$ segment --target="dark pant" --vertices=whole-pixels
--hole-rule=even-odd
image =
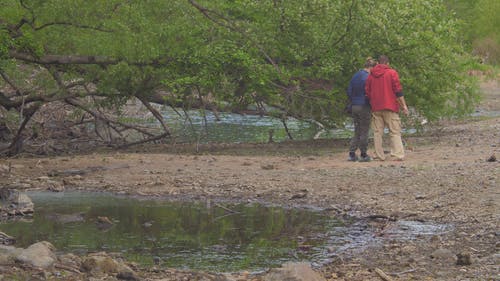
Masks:
[[[367,105],[352,105],[352,117],[354,125],[354,135],[350,143],[350,147],[349,152],[355,152],[359,148],[362,154],[366,154],[368,145],[368,138],[370,125],[371,115],[371,108]]]

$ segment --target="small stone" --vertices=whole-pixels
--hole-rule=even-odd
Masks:
[[[0,173],[6,173],[10,172],[11,169],[10,166],[6,165],[0,164]]]
[[[421,200],[426,199],[426,196],[422,194],[417,194],[415,197],[416,200]]]
[[[268,164],[266,165],[262,165],[261,168],[265,170],[271,170],[275,169],[274,165],[272,164]]]
[[[472,261],[470,253],[464,252],[462,253],[457,254],[457,260],[456,264],[460,266],[472,265]]]
[[[434,260],[442,262],[453,261],[455,260],[455,256],[450,250],[442,248],[436,250],[429,256]]]
[[[116,277],[119,279],[124,280],[139,281],[140,279],[134,272],[126,271],[122,272],[119,272]]]
[[[65,190],[65,189],[64,185],[60,182],[53,181],[49,181],[47,182],[48,188],[46,188],[50,191],[55,192],[61,192]]]
[[[433,235],[430,240],[432,243],[441,243],[441,237],[437,235]]]
[[[0,244],[7,245],[11,245],[15,243],[16,241],[16,239],[14,237],[10,236],[5,233],[0,231]]]
[[[113,225],[113,222],[108,218],[104,216],[99,216],[97,219],[96,224],[98,229],[102,231],[106,231],[110,229]]]
[[[496,162],[497,160],[496,156],[493,154],[487,159],[487,162]]]

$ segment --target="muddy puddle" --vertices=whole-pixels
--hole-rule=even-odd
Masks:
[[[81,255],[101,251],[120,253],[125,258],[145,266],[152,265],[194,270],[204,270],[229,272],[243,270],[259,271],[278,266],[289,261],[307,261],[318,266],[326,263],[343,252],[378,243],[372,231],[363,221],[348,218],[338,219],[322,211],[308,208],[287,208],[258,204],[243,204],[204,202],[174,202],[163,200],[145,200],[102,193],[72,192],[55,193],[49,192],[29,192],[29,196],[35,204],[35,212],[32,219],[0,223],[0,230],[16,238],[16,247],[26,247],[36,242],[45,240],[51,242],[59,252],[69,252]],[[391,236],[407,239],[419,234],[427,235],[446,230],[444,227],[420,225],[414,222],[403,222],[393,229]]]
[[[155,265],[179,268],[222,271],[235,271],[241,269],[259,270],[274,266],[278,266],[287,261],[306,260],[319,263],[325,258],[325,253],[348,242],[340,238],[347,231],[348,223],[328,216],[322,212],[304,209],[292,209],[254,204],[234,204],[199,202],[177,202],[149,200],[142,200],[99,193],[66,192],[62,193],[32,192],[27,194],[36,205],[33,219],[0,224],[1,230],[16,238],[16,247],[26,247],[35,242],[44,240],[49,241],[61,252],[70,252],[78,254],[101,251],[122,253],[126,259],[145,265]]]

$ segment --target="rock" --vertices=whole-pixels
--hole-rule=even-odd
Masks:
[[[487,162],[496,162],[497,160],[496,156],[493,154],[487,159]]]
[[[110,229],[113,226],[113,222],[108,218],[104,216],[100,216],[98,217],[97,218],[96,225],[98,229],[102,231],[106,231]]]
[[[44,241],[33,244],[27,248],[22,250],[20,254],[16,257],[16,261],[36,267],[38,267],[46,269],[52,266],[56,262],[56,257],[53,251],[55,248],[52,244],[46,241]]]
[[[93,255],[88,257],[84,259],[81,265],[81,271],[88,272],[95,276],[103,274],[116,273],[118,272],[118,265],[116,261],[106,255],[101,253],[103,255]]]
[[[82,263],[82,259],[78,256],[74,254],[70,253],[66,254],[63,254],[59,256],[58,257],[59,262],[65,265],[77,268],[80,268]]]
[[[275,166],[272,164],[265,164],[267,165],[263,165],[262,164],[261,169],[266,170],[271,170],[275,169]]]
[[[9,203],[12,204],[16,205],[16,207],[20,209],[29,208],[33,208],[34,205],[32,201],[26,194],[22,193],[17,190],[9,188],[2,188],[0,191],[0,199]]]
[[[417,194],[415,197],[416,200],[421,200],[426,199],[426,196],[422,194]]]
[[[457,254],[457,258],[456,265],[463,266],[467,265],[471,265],[472,263],[472,259],[470,253],[465,252]]]
[[[131,268],[124,264],[117,261],[110,257],[105,253],[98,253],[87,256],[83,261],[81,266],[81,270],[89,273],[94,276],[97,276],[105,274],[117,274],[117,278],[128,280],[139,280],[136,274]]]
[[[65,188],[63,184],[61,182],[53,181],[49,180],[51,181],[47,181],[47,188],[49,191],[56,192],[61,192],[65,190]]]
[[[453,263],[455,262],[456,256],[450,250],[442,248],[436,250],[429,256],[436,261],[440,262]]]
[[[263,277],[263,281],[284,281],[282,280],[291,281],[327,281],[320,274],[314,271],[308,263],[301,262],[297,263],[289,262],[291,263],[286,263],[280,268],[273,269]]]
[[[9,173],[11,169],[10,166],[2,164],[0,164],[0,173]]]
[[[0,231],[0,244],[7,245],[11,245],[15,243],[15,238],[8,235]]]
[[[11,200],[11,196],[14,196],[19,193],[17,190],[9,188],[5,188],[5,187],[0,189],[0,200],[5,201],[7,202]]]
[[[15,260],[16,256],[17,256],[21,253],[22,249],[11,246],[0,245],[0,265],[7,265],[12,264]]]
[[[290,200],[299,199],[301,199],[307,197],[308,193],[307,190],[303,190],[295,194],[290,197]]]
[[[116,277],[119,279],[124,280],[128,280],[137,281],[142,280],[133,272],[129,271],[125,271],[123,272],[119,272]]]
[[[15,189],[6,187],[0,189],[0,202],[2,207],[0,210],[1,213],[9,216],[13,216],[31,214],[34,212],[34,205],[30,198],[26,194],[22,193]]]

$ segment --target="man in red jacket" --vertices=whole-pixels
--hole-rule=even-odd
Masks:
[[[405,115],[408,115],[409,113],[403,94],[398,74],[394,69],[390,68],[389,64],[389,60],[387,56],[383,55],[379,57],[379,64],[374,67],[367,79],[365,86],[366,95],[370,102],[372,113],[372,125],[374,136],[375,157],[383,161],[385,157],[382,143],[385,125],[389,130],[391,149],[391,156],[397,160],[402,161],[405,155],[401,137],[401,121],[399,115],[400,107]]]

